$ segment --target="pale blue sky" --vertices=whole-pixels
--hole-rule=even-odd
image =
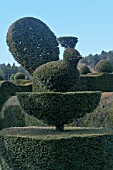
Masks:
[[[23,17],[30,16],[37,18],[41,20],[49,26],[49,27],[54,33],[57,37],[62,36],[74,36],[78,37],[79,41],[76,47],[78,49],[82,56],[86,56],[90,54],[100,54],[102,50],[107,51],[113,50],[113,0],[0,0],[0,63],[12,63],[16,62],[13,57],[8,50],[6,42],[6,34],[10,25],[18,19]],[[60,58],[62,58],[63,49],[60,48],[61,50]]]

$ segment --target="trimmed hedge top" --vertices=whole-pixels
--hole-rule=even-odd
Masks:
[[[105,72],[109,73],[113,72],[113,68],[110,62],[106,60],[101,60],[96,64],[95,68],[97,72]]]
[[[27,70],[31,73],[33,73],[35,69],[39,66],[43,64],[51,61],[55,61],[59,59],[59,51],[57,39],[53,32],[51,31],[47,25],[40,20],[32,17],[24,17],[14,22],[9,28],[7,34],[6,40],[9,47],[9,50],[12,54],[17,62],[19,63]]]
[[[17,93],[17,97],[22,107],[27,113],[32,115],[48,123],[48,124],[56,126],[56,127],[61,126],[68,123],[74,119],[74,118],[78,118],[84,116],[86,112],[87,113],[88,113],[94,110],[97,106],[100,100],[101,94],[101,92],[69,92],[65,93],[57,92],[35,93],[31,92],[33,93]]]

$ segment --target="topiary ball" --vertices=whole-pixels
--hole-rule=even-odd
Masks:
[[[0,75],[0,81],[3,81],[4,79],[2,75]]]
[[[113,70],[113,68],[110,62],[106,60],[101,60],[96,64],[95,69],[97,72],[104,72],[111,73]]]
[[[84,74],[91,73],[91,72],[88,66],[82,66],[81,68],[80,66],[79,72],[80,70],[80,74]]]
[[[14,80],[23,79],[25,79],[25,75],[22,73],[19,72],[14,75]]]
[[[40,20],[32,17],[25,17],[18,20],[11,25],[8,30],[6,40],[9,47],[9,50],[12,54],[17,62],[21,64],[25,69],[29,71],[29,73],[33,73],[36,68],[43,64],[51,61],[55,61],[59,59],[59,51],[57,39],[53,32],[51,31],[47,25]]]

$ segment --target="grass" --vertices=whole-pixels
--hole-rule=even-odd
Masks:
[[[38,138],[43,139],[41,138],[46,139],[54,139],[59,138],[57,139],[64,138],[75,137],[80,136],[82,137],[87,136],[104,135],[108,134],[109,132],[104,128],[93,128],[89,127],[91,128],[85,127],[87,128],[81,127],[65,127],[65,130],[61,132],[56,131],[55,128],[56,127],[39,127],[35,126],[33,127],[29,126],[27,127],[15,127],[3,129],[4,130],[0,131],[0,135],[11,135],[23,137]]]

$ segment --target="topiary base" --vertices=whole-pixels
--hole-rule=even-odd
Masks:
[[[30,170],[69,170],[76,170],[74,169],[81,170],[113,170],[113,134],[108,133],[102,128],[98,129],[88,128],[72,128],[74,129],[69,128],[64,131],[66,132],[57,132],[54,127],[47,128],[31,127],[32,128],[28,127],[24,128],[14,128],[6,129],[0,132],[1,133],[0,138],[0,151],[1,165],[3,169],[8,170],[23,170],[21,169]]]

